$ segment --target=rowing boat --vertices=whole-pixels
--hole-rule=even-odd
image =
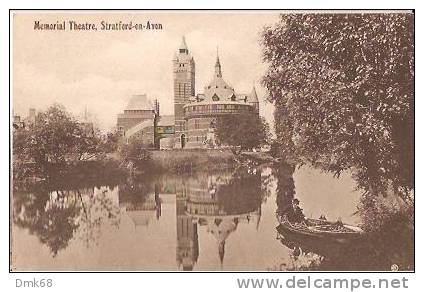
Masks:
[[[289,222],[285,216],[277,216],[280,224],[277,228],[278,232],[291,237],[295,237],[299,240],[305,239],[312,240],[310,239],[316,240],[341,243],[347,243],[357,239],[361,236],[363,232],[362,229],[356,226],[345,224],[341,222],[331,222],[326,220],[314,219],[305,219],[305,221],[301,223],[297,223]]]

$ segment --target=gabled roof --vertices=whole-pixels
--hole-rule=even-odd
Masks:
[[[154,107],[151,101],[148,99],[146,94],[143,94],[139,95],[133,95],[127,105],[125,109],[126,110],[150,110],[148,111],[154,110]]]

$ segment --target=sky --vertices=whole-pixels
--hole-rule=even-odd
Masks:
[[[151,11],[119,12],[60,13],[53,11],[49,13],[41,12],[37,14],[21,12],[14,15],[13,24],[13,54],[12,58],[13,78],[13,113],[25,117],[31,107],[42,110],[55,103],[60,103],[70,112],[77,116],[82,116],[85,109],[102,130],[110,130],[116,126],[117,113],[122,112],[132,94],[146,94],[152,100],[156,99],[160,102],[161,114],[173,114],[173,90],[172,59],[178,48],[184,35],[190,52],[194,58],[196,65],[196,93],[202,93],[204,88],[212,79],[216,57],[217,46],[222,67],[223,77],[239,93],[250,93],[255,84],[260,101],[261,113],[272,125],[273,117],[273,106],[265,101],[266,91],[259,83],[267,67],[262,61],[260,39],[260,34],[265,25],[272,25],[278,21],[278,14],[274,12],[220,12],[167,11],[155,12]],[[121,21],[146,24],[148,21],[162,24],[162,30],[123,31],[56,31],[34,30],[34,22],[53,23],[64,21],[75,21],[79,23],[95,23],[99,26],[102,20],[112,23]]]

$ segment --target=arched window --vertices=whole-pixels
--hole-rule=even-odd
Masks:
[[[212,96],[212,100],[215,101],[219,101],[219,97],[215,94]]]
[[[231,101],[235,101],[236,100],[236,96],[233,94],[231,97]]]

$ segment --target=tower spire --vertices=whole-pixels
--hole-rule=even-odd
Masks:
[[[218,77],[222,77],[221,65],[220,63],[218,51],[218,45],[217,47],[217,54],[215,68],[215,76]]]
[[[180,53],[184,53],[188,54],[188,48],[186,43],[185,36],[182,36],[182,41],[180,45],[179,50]]]

